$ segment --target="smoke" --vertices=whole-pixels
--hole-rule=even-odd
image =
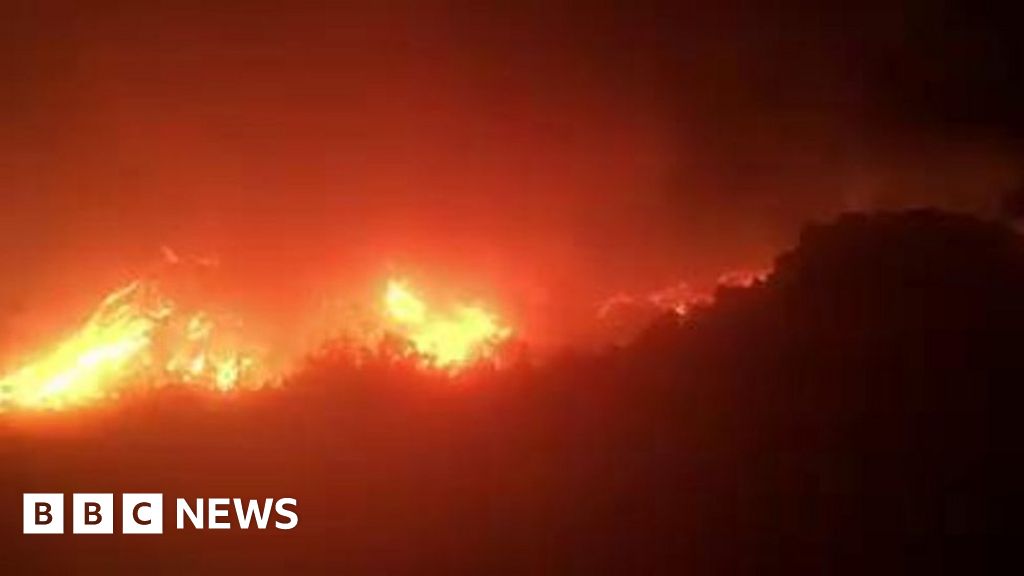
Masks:
[[[249,2],[211,8],[203,4],[74,6],[11,4],[2,19],[0,163],[0,304],[6,312],[44,308],[56,319],[83,312],[103,293],[144,269],[163,245],[219,258],[219,289],[248,314],[276,326],[315,314],[317,300],[371,289],[395,269],[456,292],[495,294],[525,330],[542,339],[573,332],[609,294],[645,292],[680,280],[706,282],[728,269],[764,267],[777,250],[791,243],[800,224],[845,210],[930,205],[987,213],[998,208],[998,194],[1020,183],[1020,92],[1009,19],[974,8],[863,7],[853,12],[833,7],[677,6],[661,2],[595,8],[549,4],[481,10],[455,3],[323,6]],[[35,318],[23,328],[0,322],[0,345],[52,330],[58,321]]]

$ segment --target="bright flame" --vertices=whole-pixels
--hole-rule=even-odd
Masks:
[[[267,356],[238,345],[233,332],[207,312],[187,309],[160,294],[155,283],[138,281],[110,293],[83,324],[53,348],[28,359],[13,371],[0,375],[0,412],[11,409],[57,409],[89,404],[148,386],[174,384],[216,391],[228,391],[244,387],[257,387],[274,379]],[[510,337],[511,331],[493,314],[480,306],[462,304],[444,311],[431,308],[402,281],[390,280],[383,296],[383,312],[373,329],[363,328],[360,341],[379,354],[389,355],[388,343],[395,337],[402,343],[401,357],[412,357],[421,366],[452,373],[483,360],[493,360],[499,345]]]
[[[445,370],[456,370],[493,355],[495,348],[511,336],[511,329],[501,324],[496,316],[479,306],[460,305],[447,312],[441,312],[430,309],[403,281],[393,279],[388,282],[384,296],[384,308],[388,323],[388,330],[407,340],[415,353],[422,361],[424,365]]]
[[[134,282],[108,295],[80,328],[51,350],[32,359],[16,370],[0,378],[0,411],[10,408],[60,408],[85,404],[107,397],[114,397],[131,385],[143,382],[153,384],[173,382],[226,391],[235,388],[254,375],[257,362],[253,354],[224,346],[213,318],[202,312],[186,313],[162,296],[151,283]]]

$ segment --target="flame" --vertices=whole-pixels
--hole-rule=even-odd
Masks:
[[[153,283],[136,281],[109,294],[82,326],[50,350],[31,359],[16,370],[0,378],[0,411],[13,407],[30,409],[49,408],[55,409],[81,405],[116,396],[137,383],[163,384],[173,382],[222,391],[232,390],[256,375],[258,363],[256,355],[224,345],[217,322],[206,312],[187,312],[161,294]]]
[[[680,321],[685,321],[696,310],[713,304],[722,289],[750,288],[767,281],[771,271],[764,269],[742,269],[727,272],[720,275],[712,286],[697,288],[685,282],[679,282],[645,293],[617,293],[597,304],[596,315],[602,328],[597,337],[597,341],[602,344],[626,345],[649,326],[657,317],[670,314]]]
[[[387,284],[383,300],[388,331],[408,341],[413,351],[425,366],[452,371],[465,367],[486,358],[492,358],[496,347],[511,336],[511,329],[503,325],[494,314],[479,306],[461,304],[446,312],[433,311],[403,280],[392,279]]]
[[[221,392],[257,387],[284,379],[280,364],[272,371],[268,355],[257,348],[241,345],[239,328],[206,310],[183,306],[165,296],[154,281],[135,281],[108,294],[81,326],[52,348],[27,359],[11,372],[0,372],[0,412],[12,409],[58,409],[84,405],[143,389],[171,384]],[[477,304],[458,303],[444,309],[430,305],[401,278],[387,281],[379,308],[332,325],[329,336],[317,350],[332,352],[340,350],[359,365],[367,358],[412,359],[418,366],[451,375],[480,363],[495,364],[513,332],[495,313]],[[654,315],[671,312],[683,319],[695,308],[712,303],[715,292],[697,290],[682,282],[646,294],[613,296],[601,304],[597,314],[618,340],[647,326]],[[718,278],[717,287],[748,287],[764,281],[768,273],[759,270],[727,273]],[[183,260],[169,248],[163,248],[165,262],[177,266]],[[204,268],[216,266],[216,260],[194,260]]]
[[[712,301],[712,297],[706,293],[695,289],[685,282],[680,282],[646,294],[636,295],[621,293],[613,295],[600,303],[597,308],[597,315],[599,319],[605,320],[623,312],[635,310],[658,313],[670,311],[683,318],[695,307],[708,304]]]
[[[720,274],[712,289],[698,290],[684,281],[641,295],[621,293],[616,294],[599,303],[596,313],[599,319],[606,319],[625,309],[634,308],[644,308],[657,312],[671,312],[683,318],[695,308],[712,304],[715,300],[715,290],[722,288],[749,288],[766,281],[770,274],[770,270],[758,269],[735,270]]]
[[[135,281],[110,293],[80,327],[52,348],[27,359],[11,372],[0,372],[0,413],[12,409],[58,409],[89,404],[146,388],[172,384],[223,392],[281,381],[284,373],[279,366],[271,370],[269,356],[257,348],[242,345],[238,328],[206,310],[183,306],[163,295],[155,281]],[[341,351],[359,365],[367,358],[412,359],[419,367],[452,374],[481,363],[495,364],[513,332],[495,313],[477,304],[458,303],[444,309],[430,305],[401,278],[387,281],[379,308],[331,326],[329,337],[310,353]],[[642,295],[619,294],[601,303],[597,316],[615,332],[615,338],[642,330],[654,315],[670,311],[681,318],[714,300],[714,292],[697,290],[683,282]],[[768,274],[763,271],[742,271],[721,275],[716,287],[747,287],[763,282]],[[169,248],[164,248],[164,260],[174,266],[183,260]],[[202,267],[216,266],[216,260],[195,260]]]
[[[91,404],[144,388],[173,384],[224,392],[246,387],[255,387],[277,380],[266,355],[238,345],[236,334],[222,320],[206,311],[189,309],[162,295],[155,282],[136,281],[110,293],[79,328],[52,348],[27,359],[16,369],[0,376],[0,412],[12,409],[59,409]],[[495,315],[480,306],[461,304],[443,312],[430,308],[404,281],[390,280],[383,294],[383,310],[375,329],[362,328],[361,341],[383,356],[395,352],[387,346],[397,338],[403,343],[401,357],[412,357],[423,367],[452,373],[481,361],[493,359],[499,345],[511,336],[511,329],[501,323]]]

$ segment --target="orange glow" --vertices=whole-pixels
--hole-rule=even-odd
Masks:
[[[447,311],[433,310],[411,290],[405,282],[393,279],[388,282],[384,297],[384,309],[387,322],[387,331],[407,340],[415,353],[425,366],[452,371],[492,356],[496,347],[511,336],[511,329],[501,324],[495,315],[480,306],[460,304]]]
[[[637,294],[618,293],[599,303],[596,311],[599,327],[596,334],[597,342],[604,344],[626,345],[645,329],[657,318],[668,314],[683,322],[696,310],[712,305],[720,289],[749,288],[765,282],[770,274],[770,270],[756,269],[731,271],[720,275],[712,286],[696,288],[685,282],[679,282],[650,292]]]
[[[764,282],[771,272],[767,270],[735,270],[721,274],[711,290],[698,290],[683,281],[648,293],[638,295],[621,293],[611,296],[599,304],[597,311],[598,318],[603,320],[614,316],[624,310],[633,309],[647,309],[657,312],[671,312],[683,318],[696,307],[706,306],[714,302],[715,290],[719,288],[748,288]]]
[[[681,317],[685,315],[696,306],[705,305],[712,301],[712,297],[705,293],[694,289],[686,283],[681,282],[643,295],[636,295],[620,293],[613,296],[600,303],[597,310],[598,318],[603,320],[616,316],[624,311],[647,310],[658,313],[670,311]]]
[[[762,269],[754,269],[750,270],[734,270],[720,275],[717,281],[717,285],[722,287],[743,288],[747,288],[766,281],[770,274],[770,270]]]

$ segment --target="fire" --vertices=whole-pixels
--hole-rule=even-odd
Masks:
[[[29,358],[14,370],[0,376],[0,412],[12,409],[59,409],[87,405],[149,387],[176,385],[223,392],[257,386],[280,379],[282,371],[270,369],[267,355],[239,344],[239,329],[207,311],[189,308],[164,296],[153,281],[136,281],[108,294],[85,322],[54,347]],[[372,330],[362,326],[359,340],[369,349],[386,356],[395,352],[387,347],[397,339],[402,343],[401,357],[411,357],[422,367],[452,373],[481,361],[493,359],[497,347],[511,336],[511,329],[501,323],[495,315],[480,306],[461,304],[444,311],[432,309],[404,281],[390,280],[383,294],[383,308]]]
[[[637,294],[618,293],[599,303],[596,310],[596,315],[604,329],[599,337],[600,341],[623,345],[631,341],[661,315],[670,314],[682,321],[697,309],[713,304],[721,289],[750,288],[767,281],[771,271],[762,269],[730,271],[720,275],[712,286],[697,288],[685,282],[679,282],[650,292]]]
[[[433,310],[411,290],[405,282],[393,279],[388,282],[384,296],[384,311],[388,322],[387,330],[408,341],[413,351],[425,366],[452,371],[492,356],[497,346],[510,337],[511,329],[503,325],[494,314],[479,306],[462,304],[444,312]]]
[[[120,395],[130,386],[140,383],[153,384],[178,383],[222,391],[231,390],[254,378],[258,370],[257,355],[227,346],[216,321],[206,312],[189,312],[162,295],[153,283],[136,281],[109,294],[82,326],[50,350],[30,359],[19,368],[0,378],[0,411],[11,408],[39,409],[77,406]]]
[[[604,320],[630,310],[650,312],[657,314],[669,311],[682,317],[695,307],[708,304],[713,298],[704,292],[696,290],[686,283],[680,282],[676,284],[645,294],[637,295],[621,293],[612,296],[599,304],[597,310],[598,318]]]
[[[624,309],[632,308],[647,309],[658,313],[671,312],[683,318],[694,308],[708,305],[714,302],[716,290],[722,288],[749,288],[766,281],[770,274],[768,270],[755,269],[751,270],[735,270],[724,273],[719,276],[713,287],[702,290],[696,289],[684,281],[642,295],[620,293],[614,295],[600,303],[597,308],[598,319],[606,319]]]
[[[197,306],[186,306],[165,296],[156,281],[135,281],[109,294],[81,326],[52,348],[28,358],[12,371],[0,372],[0,412],[13,409],[57,409],[86,405],[152,387],[175,385],[221,392],[257,387],[284,379],[280,364],[271,370],[270,356],[241,337],[240,325]],[[420,367],[451,375],[480,363],[494,364],[514,331],[489,309],[478,304],[458,303],[441,308],[428,303],[402,279],[391,279],[386,283],[379,307],[358,307],[370,316],[360,314],[332,324],[329,334],[317,341],[328,343],[309,351],[341,352],[358,365],[367,358],[410,360]],[[696,290],[684,283],[680,283],[643,295],[621,294],[604,301],[598,311],[604,325],[612,329],[616,340],[642,330],[654,316],[670,311],[681,318],[714,300],[713,292]],[[765,280],[766,272],[746,271],[721,276],[716,287],[752,286]],[[167,248],[164,257],[172,265],[180,265],[181,259]]]
[[[271,368],[270,356],[241,337],[240,326],[197,306],[186,306],[164,295],[155,281],[135,281],[109,294],[81,326],[52,348],[29,357],[13,370],[0,373],[0,412],[15,409],[57,409],[80,406],[114,398],[153,386],[178,385],[198,389],[225,392],[284,380],[285,373],[279,364]],[[379,307],[357,307],[355,316],[331,323],[331,328],[316,341],[327,343],[308,351],[340,352],[358,365],[367,358],[410,360],[420,367],[450,375],[481,363],[494,364],[514,332],[491,310],[478,304],[458,303],[440,308],[425,301],[405,280],[391,278],[385,285]],[[621,294],[604,301],[597,312],[616,340],[642,330],[654,316],[669,312],[685,318],[694,308],[707,305],[714,300],[713,292],[697,290],[682,282],[641,296]],[[717,288],[750,286],[765,281],[765,271],[724,274],[717,283]],[[164,257],[172,265],[180,265],[181,259],[167,248]]]

